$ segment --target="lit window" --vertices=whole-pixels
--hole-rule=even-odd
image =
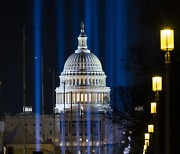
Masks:
[[[81,102],[85,101],[84,100],[84,94],[81,94]]]
[[[77,102],[81,101],[80,100],[79,95],[81,94],[77,93]]]
[[[89,95],[89,102],[91,102],[91,92]]]
[[[87,102],[87,94],[85,94],[85,102]]]

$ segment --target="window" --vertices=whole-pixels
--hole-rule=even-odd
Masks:
[[[89,101],[87,99],[87,94],[85,94],[85,102]]]
[[[81,102],[85,101],[84,100],[84,94],[81,94]]]
[[[49,123],[50,126],[52,126],[52,123]]]
[[[50,130],[49,133],[52,134],[52,130]]]
[[[79,95],[81,94],[77,93],[77,99],[76,97],[78,103],[80,100],[79,96],[80,97]]]

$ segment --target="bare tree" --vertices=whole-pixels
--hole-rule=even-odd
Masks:
[[[142,148],[144,143],[143,136],[145,130],[148,122],[151,118],[150,118],[147,110],[149,110],[148,105],[150,103],[148,103],[151,93],[148,87],[148,83],[144,83],[144,84],[132,86],[127,88],[125,87],[119,87],[114,89],[113,92],[115,94],[113,99],[112,100],[117,102],[113,102],[112,109],[113,107],[113,112],[109,112],[107,115],[107,118],[111,119],[112,123],[112,127],[114,125],[118,125],[118,128],[121,133],[122,138],[120,139],[118,147],[119,146],[124,149],[123,150],[130,145],[130,150],[129,148],[130,153],[134,154],[142,152]]]

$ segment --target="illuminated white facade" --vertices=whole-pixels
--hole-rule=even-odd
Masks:
[[[56,88],[56,112],[58,113],[64,111],[70,110],[72,104],[73,111],[74,110],[78,109],[79,105],[84,109],[88,109],[100,111],[105,111],[110,109],[109,105],[110,99],[110,88],[106,86],[106,76],[103,70],[102,69],[101,63],[97,57],[87,49],[87,38],[84,32],[84,24],[81,25],[81,30],[80,34],[78,38],[78,49],[66,60],[63,71],[59,77],[60,79],[60,86]]]
[[[111,121],[106,118],[106,113],[112,110],[110,106],[110,88],[106,86],[106,76],[102,68],[101,62],[99,60],[95,55],[88,50],[87,43],[87,38],[84,32],[84,24],[81,24],[81,30],[80,34],[78,38],[78,49],[66,60],[63,71],[59,77],[60,79],[60,86],[56,88],[56,105],[55,109],[56,113],[59,113],[59,124],[58,128],[59,134],[59,140],[55,140],[55,144],[60,145],[62,151],[68,149],[75,152],[75,151],[79,150],[83,153],[93,153],[93,151],[97,153],[106,153],[107,148],[105,145],[111,144],[117,141],[117,137],[115,132],[111,126]],[[108,154],[113,152],[107,152]]]

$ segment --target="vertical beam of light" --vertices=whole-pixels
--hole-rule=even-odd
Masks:
[[[105,25],[105,63],[105,68],[107,76],[107,85],[110,85],[110,87],[114,87],[115,85],[114,77],[115,75],[115,67],[114,69],[115,61],[114,57],[115,55],[115,51],[114,46],[115,40],[115,22],[114,15],[115,17],[114,5],[114,1],[110,0],[106,0],[105,9],[106,10],[105,14],[106,18]],[[121,80],[120,78],[119,80]]]
[[[105,154],[109,153],[106,151],[108,151],[107,146],[108,138],[109,140],[108,133],[109,135],[108,128],[109,125],[108,124],[107,118],[104,118],[104,127],[103,125],[104,129],[105,136],[104,134],[105,143],[104,154]]]
[[[84,2],[84,16],[85,20],[84,18],[85,26],[85,32],[88,38],[89,38],[88,41],[88,46],[91,51],[96,55],[98,56],[98,48],[99,50],[98,39],[99,39],[98,36],[98,1],[96,0],[87,0],[85,1]]]
[[[122,85],[124,85],[123,86],[127,84],[126,73],[124,69],[124,67],[122,59],[125,58],[126,54],[126,40],[127,42],[126,32],[127,20],[126,22],[127,17],[126,15],[127,13],[126,8],[127,10],[126,2],[127,4],[126,0],[120,0],[116,1],[106,0],[105,9],[106,18],[105,23],[105,59],[106,63],[105,66],[105,70],[107,73],[107,84],[111,87]]]
[[[64,22],[64,15],[65,1],[63,0],[56,0],[56,18],[57,24],[56,22],[57,30],[57,52],[58,71],[58,75],[62,71],[64,63],[65,54],[65,48],[64,43],[65,45],[64,36],[65,38],[64,33],[65,29]],[[61,153],[65,153],[65,122],[65,112],[64,114],[60,114],[60,119],[59,119],[61,123],[61,127],[60,140],[60,149]]]
[[[84,14],[85,18],[84,16],[85,20],[84,18],[85,26],[85,32],[89,39],[88,40],[88,46],[91,47],[92,45],[92,41],[91,43],[92,34],[91,36],[92,32],[91,28],[92,29],[91,25],[92,21],[91,14],[92,7],[91,9],[92,5],[92,0],[85,0],[84,3]]]
[[[88,141],[91,141],[91,110],[89,106],[87,109],[86,122],[87,120],[87,128],[86,126],[87,130],[86,128],[87,137]],[[91,149],[89,143],[87,146],[87,154],[91,154],[91,150],[90,152]]]
[[[36,150],[39,151],[40,151],[40,129],[40,118],[39,114],[41,113],[41,78],[41,0],[34,0],[34,50],[35,62],[34,66],[35,72],[34,76],[35,78],[35,113],[37,114],[36,119]]]
[[[101,132],[101,117],[100,119],[101,114],[99,114],[101,113],[97,114],[97,118],[98,124],[97,123],[98,127],[97,130],[98,128],[97,132],[98,130],[98,142],[99,140],[97,147],[98,145],[97,151],[98,149],[98,153],[103,153],[101,150],[101,145],[102,147],[101,143],[102,145],[101,139],[102,141]]]
[[[82,130],[83,127],[81,123],[83,122],[79,119],[81,119],[80,114],[79,108],[77,111],[78,113],[76,115],[76,123],[75,127],[77,128],[75,128],[76,130],[75,134],[76,132],[76,139],[77,143],[76,147],[76,151],[80,151],[80,138],[82,138],[81,132],[83,135],[83,128]]]
[[[58,54],[57,58],[58,64],[58,74],[60,74],[63,68],[64,62],[65,53],[64,55],[65,46],[64,43],[65,45],[64,36],[65,38],[64,32],[65,30],[64,21],[65,23],[64,19],[64,15],[65,1],[63,0],[56,0],[56,18],[57,24],[56,22],[57,26],[57,50]]]
[[[92,26],[92,31],[91,40],[92,44],[91,49],[92,47],[92,52],[97,56],[99,56],[99,37],[98,33],[99,35],[98,28],[98,23],[99,25],[98,20],[98,1],[96,0],[92,0],[92,5],[93,7],[91,11],[92,15],[91,16],[91,23],[90,23]]]
[[[122,59],[124,59],[126,58],[127,42],[127,7],[126,3],[128,2],[125,0],[117,0],[119,1],[115,1],[115,54],[114,58],[115,64],[114,66],[116,67],[115,70],[116,70],[114,80],[115,78],[115,82],[117,86],[118,85],[126,86],[128,81],[127,80],[127,73],[125,69],[124,70],[125,65],[124,67],[125,64],[122,63]],[[121,77],[121,79],[118,78]]]
[[[71,42],[73,46],[72,47],[73,50],[77,48],[77,38],[80,33],[80,26],[83,19],[82,18],[79,20],[80,15],[78,11],[76,10],[81,10],[79,3],[77,3],[77,0],[72,0],[72,9],[71,14],[72,12],[71,17],[72,21],[71,21],[73,26],[71,26],[72,32],[72,42]]]
[[[84,12],[85,20],[84,18],[85,22],[85,34],[86,32],[88,39],[89,37],[88,42],[88,46],[91,51],[96,55],[98,56],[98,47],[99,49],[98,42],[98,1],[96,0],[88,0],[84,1]]]
[[[57,55],[59,56],[57,56],[58,60],[57,58],[58,64],[58,73],[59,75],[61,71],[62,71],[64,63],[64,59],[65,55],[64,52],[65,48],[64,43],[65,45],[64,36],[64,29],[65,31],[64,22],[64,13],[65,1],[61,0],[56,0],[56,18],[57,24],[56,22],[57,26],[57,53],[58,51]],[[60,141],[60,149],[61,153],[65,153],[65,125],[64,127],[65,123],[65,114],[66,113],[60,115],[60,117],[61,126]]]
[[[63,113],[60,113],[60,128],[61,126],[60,131],[60,149],[61,153],[65,153],[65,133],[68,133],[66,132],[65,131],[66,127],[65,120],[65,113],[61,114]]]

